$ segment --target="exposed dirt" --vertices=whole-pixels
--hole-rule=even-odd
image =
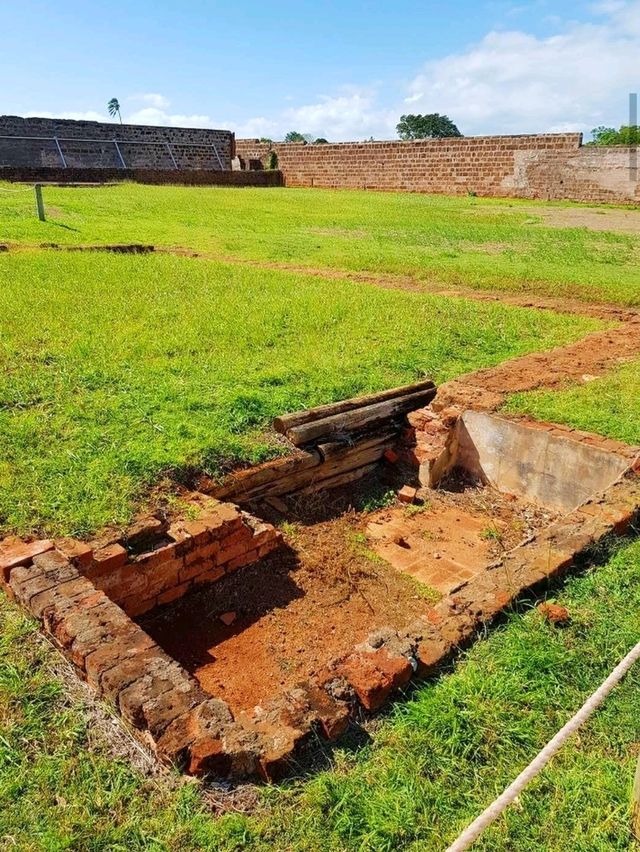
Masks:
[[[461,405],[469,407],[494,409],[500,406],[508,394],[541,388],[556,389],[575,383],[584,383],[604,374],[620,364],[638,357],[640,353],[640,317],[614,328],[591,334],[573,344],[541,353],[533,353],[505,362],[494,367],[473,372],[440,386],[434,405],[438,409],[451,405]]]
[[[397,570],[405,573],[443,594],[448,594],[457,586],[484,570],[485,566],[526,539],[536,530],[549,524],[556,517],[555,513],[470,482],[450,478],[438,492],[423,490],[424,506],[407,509],[392,508],[386,512],[377,512],[367,526],[367,534],[374,550]]]
[[[139,623],[167,651],[197,677],[204,689],[226,700],[234,710],[248,709],[319,672],[330,660],[348,653],[381,625],[400,628],[429,611],[430,605],[439,599],[438,591],[391,567],[373,548],[378,548],[385,535],[371,536],[371,528],[388,529],[392,521],[395,537],[406,539],[400,546],[391,541],[389,546],[404,553],[414,547],[413,562],[420,556],[416,543],[447,552],[447,556],[477,570],[549,520],[549,514],[485,489],[453,484],[454,491],[430,492],[425,507],[392,506],[369,512],[357,510],[365,499],[379,499],[389,486],[373,476],[353,490],[341,489],[300,500],[288,499],[288,520],[283,526],[287,547],[259,564],[181,599],[175,604],[143,617]],[[475,524],[471,543],[460,533],[467,516],[472,516]],[[453,564],[448,567],[455,585],[460,579]],[[219,616],[233,614],[231,624],[226,625]],[[447,573],[444,561],[436,567]]]
[[[226,700],[234,710],[247,709],[316,673],[333,658],[347,653],[381,623],[400,626],[423,612],[428,605],[413,586],[367,549],[363,518],[353,510],[336,519],[307,524],[294,517],[285,528],[286,547],[252,567],[180,600],[174,605],[142,619],[141,625],[161,646],[197,677],[204,689]],[[236,620],[227,627],[218,616],[232,612],[236,614]]]
[[[635,235],[640,234],[640,210],[636,209],[625,210],[604,208],[574,207],[527,207],[519,206],[513,210],[519,213],[527,213],[542,220],[540,225],[562,228],[586,228],[591,231],[621,233]]]

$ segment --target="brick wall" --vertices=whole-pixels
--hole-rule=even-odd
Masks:
[[[29,166],[60,167],[61,158],[55,141],[41,137],[58,137],[68,167],[122,168],[122,161],[112,140],[116,139],[127,168],[175,169],[172,155],[181,170],[200,169],[229,170],[234,151],[234,135],[230,131],[194,128],[161,127],[41,118],[25,118],[5,115],[0,117],[0,166]],[[33,139],[1,138],[6,137],[40,137]]]
[[[266,166],[270,150],[275,150],[286,185],[360,189],[393,190],[453,194],[475,193],[481,196],[537,198],[545,199],[637,203],[640,199],[638,178],[630,173],[630,149],[583,147],[581,133],[476,137],[440,140],[348,143],[317,145],[277,143],[272,145],[254,140],[236,139],[236,152],[248,169],[250,161],[257,161]]]

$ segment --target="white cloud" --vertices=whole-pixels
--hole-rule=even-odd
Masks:
[[[322,96],[314,103],[286,110],[283,118],[287,126],[287,130],[296,129],[302,132],[325,136],[336,141],[362,138],[371,135],[391,135],[397,119],[396,110],[391,110],[378,104],[375,90],[346,87],[341,93],[335,96]]]
[[[638,84],[638,57],[640,53],[640,1],[600,3],[598,11],[607,18],[597,25],[572,24],[561,34],[540,38],[518,31],[488,33],[481,42],[464,51],[427,64],[410,84],[405,104],[415,112],[445,112],[456,122],[465,134],[540,132],[565,127],[587,130],[601,123],[623,123],[627,94]]]
[[[333,141],[345,141],[365,138],[371,135],[388,137],[393,134],[393,129],[397,121],[396,110],[379,105],[375,89],[350,86],[343,86],[334,96],[321,95],[312,103],[280,110],[271,118],[257,117],[241,122],[228,122],[224,125],[233,130],[239,138],[267,137],[281,140],[288,131],[294,130],[314,136],[324,136]]]
[[[167,109],[170,105],[170,100],[161,94],[155,93],[144,93],[136,95],[130,96],[126,99],[135,102],[142,102],[148,104],[156,109],[163,110]]]
[[[555,35],[538,37],[520,30],[491,31],[475,45],[424,65],[414,78],[383,100],[376,86],[344,86],[333,93],[315,96],[310,102],[294,106],[288,96],[272,114],[260,114],[238,122],[202,114],[186,114],[172,111],[170,100],[160,93],[142,93],[125,98],[133,110],[124,109],[124,122],[156,125],[230,128],[240,137],[282,138],[291,129],[336,141],[394,137],[397,120],[404,112],[438,112],[448,114],[466,135],[588,130],[600,124],[616,125],[626,121],[627,92],[637,90],[640,77],[638,61],[640,54],[640,0],[597,0],[590,7],[598,23],[587,24],[554,22]],[[85,112],[63,112],[60,117],[109,121],[107,116],[92,110]]]
[[[162,95],[157,94],[135,95],[127,99],[127,101],[141,101],[151,104],[132,111],[122,110],[123,123],[165,126],[200,127],[209,128],[224,127],[224,124],[216,123],[209,115],[171,113],[167,111],[166,107],[170,106],[170,101]],[[40,110],[26,112],[25,116],[29,117],[34,116],[48,118],[56,118],[80,120],[88,120],[104,122],[114,122],[113,118],[104,113],[93,110],[83,111],[66,111],[56,112]],[[164,104],[165,108],[159,105]]]
[[[170,113],[163,109],[153,106],[149,106],[140,109],[131,113],[125,113],[122,120],[126,123],[148,125],[195,127],[211,128],[221,126],[213,121],[210,116],[199,114],[184,114]]]

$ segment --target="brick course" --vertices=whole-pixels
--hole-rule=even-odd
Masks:
[[[0,542],[0,584],[42,623],[43,628],[96,691],[113,704],[139,737],[161,760],[182,766],[192,774],[236,777],[256,775],[273,780],[286,770],[295,751],[317,731],[331,739],[340,736],[361,707],[374,712],[414,675],[427,676],[451,657],[516,597],[566,572],[575,559],[605,537],[625,532],[637,519],[640,502],[640,476],[630,473],[573,511],[456,588],[402,632],[383,627],[342,658],[331,661],[312,681],[300,683],[288,692],[234,718],[226,702],[205,693],[200,686],[72,562],[87,560],[84,548],[77,552],[61,541],[62,552],[50,542],[31,543],[29,556],[19,539]],[[185,560],[191,548],[220,541],[249,527],[253,536],[264,536],[266,527],[229,504],[210,504],[199,520],[167,527],[150,518],[148,526],[156,535],[175,534],[176,540],[162,548]],[[129,554],[130,564],[161,567],[150,552]],[[137,524],[136,542],[147,543],[143,525]]]

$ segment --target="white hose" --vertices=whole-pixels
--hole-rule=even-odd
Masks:
[[[447,852],[463,852],[469,848],[489,825],[493,823],[516,798],[533,778],[542,770],[570,736],[588,719],[628,671],[640,658],[640,641],[616,667],[602,684],[587,700],[579,710],[547,744],[529,764],[492,804],[488,806],[482,814],[475,819],[453,844],[448,847]]]

